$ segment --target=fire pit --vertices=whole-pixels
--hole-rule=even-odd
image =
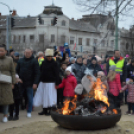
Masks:
[[[93,130],[104,129],[115,126],[116,123],[120,120],[121,116],[121,110],[119,109],[109,109],[104,102],[100,101],[96,101],[94,98],[86,97],[81,100],[82,101],[77,101],[77,96],[72,100],[65,100],[64,105],[62,108],[55,108],[51,110],[51,115],[52,119],[62,127],[70,129],[79,130]]]
[[[121,111],[120,109],[116,109],[118,112],[118,114],[111,115],[95,116],[86,116],[74,115],[76,116],[72,115],[64,115],[60,114],[53,110],[51,111],[51,115],[52,119],[62,127],[75,130],[93,130],[104,129],[109,128],[115,126],[116,123],[120,120],[121,116]]]
[[[93,95],[89,94],[90,93],[83,95],[75,95],[73,99],[71,98],[66,98],[63,106],[59,108],[56,107],[51,110],[51,116],[53,120],[61,126],[65,128],[77,130],[93,130],[104,129],[115,126],[116,123],[120,120],[121,116],[121,110],[116,108],[112,107],[108,101],[108,99],[106,91],[106,86],[102,83],[100,79],[97,79],[97,81],[93,86]]]

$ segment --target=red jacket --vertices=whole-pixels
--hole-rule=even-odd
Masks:
[[[62,82],[59,86],[59,88],[64,88],[63,95],[64,96],[69,97],[73,97],[75,95],[74,91],[77,84],[77,82],[76,78],[72,75],[68,76],[65,80],[65,77]]]
[[[118,96],[121,89],[120,75],[121,74],[116,74],[115,79],[113,81],[109,81],[108,79],[109,91],[109,93],[113,94],[114,96]]]

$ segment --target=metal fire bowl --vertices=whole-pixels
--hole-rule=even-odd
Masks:
[[[111,115],[95,116],[97,115],[89,116],[73,115],[64,115],[60,114],[53,110],[51,110],[51,115],[52,119],[62,127],[64,128],[76,130],[96,130],[109,128],[115,126],[118,121],[120,121],[121,115],[121,111],[120,109],[116,109],[118,112],[118,114]]]

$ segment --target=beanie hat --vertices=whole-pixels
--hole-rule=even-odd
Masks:
[[[14,51],[15,50],[11,49],[9,51],[10,53]]]
[[[72,73],[72,69],[70,65],[69,67],[66,68],[66,71],[68,71]]]
[[[76,59],[82,58],[82,56],[80,55],[76,57],[78,58]]]
[[[45,54],[46,58],[48,56],[53,56],[54,52],[53,49],[46,49]]]
[[[92,57],[91,61],[94,60],[98,61],[97,60],[96,57]]]
[[[102,71],[98,71],[97,75],[104,76],[105,76],[104,72]]]
[[[71,57],[70,59],[70,63],[71,62],[76,59],[73,57]]]
[[[116,70],[116,66],[115,65],[111,65],[113,66],[110,66],[109,70],[115,71]]]
[[[130,55],[126,54],[126,58],[129,58],[129,56]]]
[[[14,55],[15,57],[19,57],[19,52],[15,52]]]

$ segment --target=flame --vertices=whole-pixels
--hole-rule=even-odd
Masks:
[[[113,113],[116,114],[118,114],[118,111],[115,109],[113,109]]]
[[[103,107],[99,110],[101,110],[101,113],[105,113],[107,109],[107,107]]]
[[[64,115],[68,115],[73,111],[77,108],[76,107],[77,95],[75,95],[73,100],[71,101],[70,100],[66,99],[64,102],[64,105],[62,109],[62,114]],[[71,108],[69,107],[70,101],[72,103],[72,107]]]
[[[95,84],[96,84],[96,87],[94,89],[95,96],[95,100],[101,101],[108,105],[109,108],[110,105],[108,101],[108,97],[104,95],[106,88],[106,86],[101,82],[100,78],[97,78],[97,80]]]

